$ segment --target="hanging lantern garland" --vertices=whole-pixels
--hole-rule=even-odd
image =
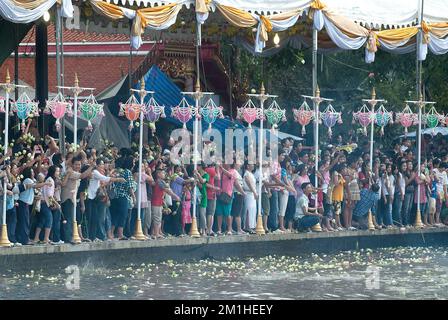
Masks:
[[[5,97],[1,96],[0,97],[0,113],[5,113],[6,99]]]
[[[243,107],[237,109],[237,118],[241,120],[243,120],[248,123],[248,128],[251,129],[252,127],[251,125],[255,120],[260,119],[264,119],[260,108],[257,108],[254,104],[250,98],[243,106]]]
[[[365,103],[359,111],[353,113],[353,122],[358,121],[359,123],[363,128],[363,134],[367,136],[367,128],[371,123],[373,119],[373,114],[368,108]]]
[[[103,108],[104,104],[99,104],[93,94],[91,93],[88,98],[84,101],[80,103],[78,111],[78,116],[79,116],[89,122],[88,123],[87,129],[91,131],[93,130],[92,121],[98,117],[99,116],[104,116],[104,113]]]
[[[152,95],[145,107],[144,113],[146,118],[150,123],[150,127],[152,132],[154,133],[156,129],[155,124],[159,119],[160,118],[166,118],[165,111],[164,112],[165,107],[158,104],[158,103],[154,98]]]
[[[212,124],[219,118],[224,118],[223,111],[223,107],[221,106],[217,106],[211,97],[209,99],[204,106],[200,108],[199,113],[202,118],[209,126],[208,130],[210,131],[212,127]]]
[[[174,107],[172,107],[172,116],[179,120],[183,125],[183,128],[186,129],[186,123],[190,121],[197,113],[196,112],[196,108],[188,103],[185,97],[183,97],[178,106]]]
[[[314,116],[314,111],[310,109],[310,108],[305,100],[298,109],[293,109],[294,117],[295,121],[299,123],[302,127],[301,134],[303,137],[306,133],[306,126],[313,120]]]
[[[444,116],[439,114],[436,110],[434,106],[432,106],[427,113],[422,116],[422,123],[426,125],[428,128],[432,128],[432,135],[435,135],[435,126],[436,128],[440,122],[441,124],[444,120]]]
[[[25,120],[34,116],[39,116],[38,102],[33,102],[29,97],[26,92],[25,92],[20,95],[20,96],[18,100],[14,103],[13,104],[11,110],[12,112],[16,112],[18,117],[21,121],[21,131],[25,131],[26,126],[25,124]]]
[[[320,118],[323,123],[328,129],[328,135],[331,139],[332,133],[332,127],[337,123],[342,124],[341,112],[336,112],[336,110],[332,107],[333,106],[329,103],[326,109],[322,112],[320,112]]]
[[[408,129],[410,126],[418,124],[418,115],[412,112],[412,111],[409,106],[410,105],[406,105],[402,112],[396,113],[396,123],[399,123],[405,128],[404,133],[407,137]]]
[[[129,99],[124,103],[120,103],[119,105],[120,107],[119,116],[126,116],[126,118],[130,121],[129,130],[132,130],[134,126],[133,122],[140,118],[139,117],[141,110],[141,105],[137,100],[135,96],[136,95],[131,95]]]
[[[384,127],[388,124],[393,121],[393,114],[385,109],[384,105],[381,105],[376,111],[374,116],[375,124],[381,127],[380,132],[381,135],[384,135]]]
[[[72,108],[72,104],[70,101],[66,101],[64,97],[60,91],[53,99],[49,100],[46,101],[46,106],[44,110],[45,115],[46,114],[51,114],[56,120],[56,129],[59,133],[61,126],[60,119],[62,119],[65,115],[66,114],[71,117],[73,114]]]
[[[285,115],[286,111],[280,108],[276,100],[273,100],[273,101],[269,107],[264,111],[268,122],[271,124],[273,133],[278,128],[278,124],[283,121],[287,120]]]

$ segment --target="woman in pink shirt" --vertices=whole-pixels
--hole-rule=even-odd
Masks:
[[[304,164],[302,164],[297,167],[297,175],[295,181],[294,179],[294,184],[297,194],[295,199],[299,199],[303,193],[303,191],[301,187],[303,183],[309,183],[310,179],[308,175],[308,167]]]

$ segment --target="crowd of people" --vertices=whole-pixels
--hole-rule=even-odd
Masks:
[[[29,124],[24,134],[19,134],[0,159],[1,196],[6,195],[6,220],[9,240],[15,245],[54,244],[70,243],[73,239],[73,226],[75,219],[81,240],[97,242],[132,239],[137,221],[138,183],[141,190],[141,220],[143,233],[148,240],[187,235],[191,227],[193,202],[197,204],[197,223],[200,236],[224,236],[254,234],[257,224],[259,183],[261,179],[261,208],[263,227],[267,233],[308,232],[319,229],[325,232],[366,229],[368,212],[372,212],[375,228],[410,228],[414,223],[419,205],[424,228],[444,227],[448,222],[448,151],[448,143],[444,137],[425,135],[422,144],[421,174],[417,175],[416,143],[409,139],[398,142],[389,150],[376,142],[373,159],[373,168],[370,169],[369,144],[366,138],[359,139],[351,130],[345,138],[338,134],[333,141],[321,145],[319,159],[315,158],[313,147],[302,146],[302,142],[287,138],[280,142],[278,155],[273,153],[262,163],[263,169],[260,177],[258,165],[247,162],[243,154],[235,149],[232,164],[221,164],[218,160],[210,165],[199,162],[195,171],[193,165],[174,164],[169,157],[176,141],[169,139],[162,143],[154,136],[144,145],[142,170],[139,175],[137,148],[117,148],[107,142],[101,152],[89,147],[83,140],[79,146],[66,144],[65,157],[61,152],[57,140],[49,136],[42,139],[31,134]],[[8,188],[3,190],[4,180]]]

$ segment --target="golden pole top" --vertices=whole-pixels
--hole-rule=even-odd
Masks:
[[[74,85],[75,87],[79,87],[79,80],[76,72],[75,71],[75,76]]]
[[[10,77],[9,68],[8,68],[6,72],[6,83],[9,84],[11,79]]]
[[[315,96],[318,97],[320,97],[320,90],[318,85],[317,84],[316,89]]]
[[[260,92],[263,96],[265,94],[265,90],[264,83],[262,82],[260,90]]]
[[[195,90],[197,92],[199,92],[201,88],[200,85],[199,78],[196,79]]]
[[[375,100],[376,98],[376,94],[375,87],[373,87],[371,92],[371,96],[372,100]]]
[[[141,80],[141,85],[140,89],[143,91],[145,88],[145,82],[143,76]]]

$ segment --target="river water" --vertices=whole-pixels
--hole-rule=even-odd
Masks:
[[[44,270],[29,270],[25,272],[17,273],[12,270],[2,270],[0,281],[0,299],[202,299],[448,299],[448,247],[427,247],[423,248],[401,247],[399,248],[372,249],[342,252],[334,254],[315,254],[295,257],[287,256],[269,256],[243,259],[229,258],[223,261],[211,260],[201,260],[185,263],[166,261],[161,263],[125,264],[119,267],[107,268],[90,265],[71,266],[69,270],[52,269],[50,265]]]

